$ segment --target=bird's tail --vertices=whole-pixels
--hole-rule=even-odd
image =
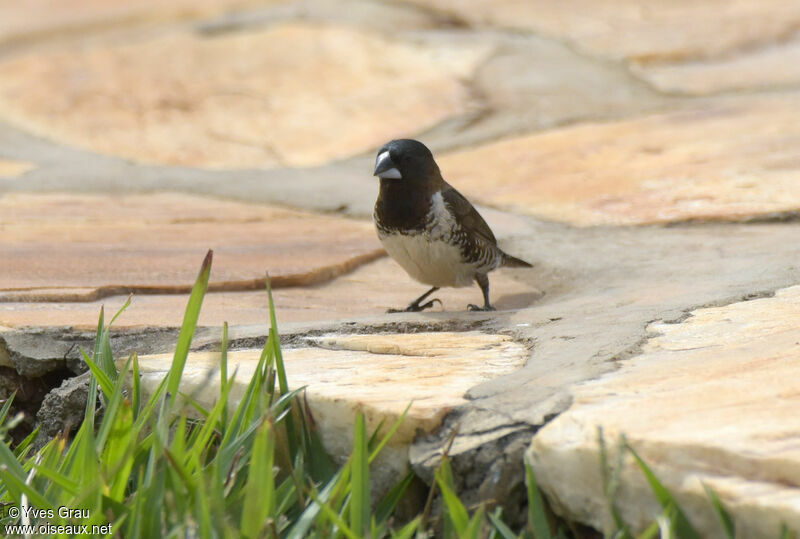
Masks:
[[[502,267],[509,267],[528,268],[533,267],[533,265],[525,261],[507,254],[508,253],[503,253],[503,258]]]

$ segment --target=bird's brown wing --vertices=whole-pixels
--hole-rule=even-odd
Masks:
[[[468,200],[449,184],[446,184],[442,189],[442,197],[445,203],[451,210],[462,227],[469,233],[486,242],[491,245],[497,245],[497,241],[493,233],[486,222]]]

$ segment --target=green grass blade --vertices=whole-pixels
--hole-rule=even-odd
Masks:
[[[108,327],[110,328],[114,323],[119,316],[130,306],[132,298],[132,295],[129,295],[125,303],[124,304],[117,312],[112,318],[112,319],[109,323]]]
[[[417,532],[421,522],[420,516],[416,518],[407,524],[397,532],[392,533],[391,538],[394,539],[411,539]]]
[[[59,487],[67,494],[73,496],[77,495],[79,491],[80,485],[77,481],[66,475],[43,464],[38,464],[33,463],[38,477],[43,477],[49,479],[54,485]]]
[[[531,465],[526,458],[525,463],[526,482],[528,497],[528,522],[535,539],[551,539],[552,535],[548,521],[544,501],[542,497]]]
[[[661,530],[659,521],[655,521],[649,525],[641,534],[637,536],[637,539],[654,539],[659,536]]]
[[[65,473],[69,473],[79,460],[79,456],[84,449],[88,439],[94,445],[94,425],[84,421],[79,428],[60,463],[59,470]],[[60,445],[65,443],[63,436],[59,436],[51,442]]]
[[[199,526],[198,532],[201,539],[211,539],[214,535],[212,533],[214,529],[212,521],[209,495],[210,491],[204,488],[199,488],[195,495],[195,520]]]
[[[327,502],[323,502],[311,491],[309,495],[315,503],[319,506],[320,510],[324,515],[327,518],[337,526],[342,533],[350,539],[360,539],[364,537],[364,535],[351,530],[337,512],[330,507]]]
[[[370,520],[370,494],[369,467],[367,443],[366,424],[364,414],[359,412],[356,419],[354,434],[354,444],[351,473],[350,520],[350,526],[355,535],[362,536],[369,530]]]
[[[711,501],[714,509],[724,529],[725,535],[728,539],[735,539],[735,524],[732,518],[724,506],[721,500],[715,491],[703,482],[704,490]]]
[[[229,425],[226,429],[221,444],[224,449],[228,448],[231,441],[237,438],[246,427],[246,412],[249,407],[251,402],[256,398],[256,391],[260,384],[259,376],[253,376],[245,390],[244,394],[234,412]],[[261,353],[255,372],[258,373],[267,363],[271,363],[274,358],[274,354],[272,346],[268,343],[266,343]],[[239,368],[237,368],[231,378],[235,379]]]
[[[170,466],[168,470],[175,473],[175,475],[187,492],[196,492],[198,487],[195,479],[184,464],[179,457],[172,453],[171,449],[164,449],[164,455]],[[179,507],[184,505],[187,500],[180,498],[176,498],[175,501]],[[175,494],[174,489],[172,494]]]
[[[338,489],[340,482],[349,480],[349,465],[339,470],[334,476],[314,498],[314,502],[308,505],[303,512],[290,529],[287,535],[287,539],[303,539],[307,536],[319,514],[321,510],[321,503],[326,503]]]
[[[225,391],[226,386],[233,382],[228,380],[228,323],[224,321],[223,326],[221,347],[220,370],[220,399]],[[222,413],[220,420],[220,428],[223,432],[228,422],[228,407],[227,398],[224,399]]]
[[[163,532],[162,514],[167,487],[166,486],[166,473],[154,473],[152,476],[152,482],[148,483],[146,488],[139,492],[143,497],[142,512],[145,516],[140,523],[142,533],[139,537],[161,537]]]
[[[307,403],[298,401],[298,407],[301,416],[300,426],[302,438],[302,451],[306,454],[308,470],[312,480],[320,484],[324,484],[331,479],[336,472],[337,466],[330,457],[325,449],[318,432],[315,428],[315,424]]]
[[[493,513],[488,513],[488,517],[490,522],[493,527],[497,532],[503,539],[518,539],[518,536],[502,521],[501,516],[501,509],[499,508]]]
[[[662,539],[678,539],[675,535],[675,529],[674,518],[676,513],[675,506],[669,504],[656,519],[659,529],[659,537]]]
[[[269,306],[269,316],[270,326],[268,343],[271,341],[274,353],[275,366],[281,395],[287,393],[289,388],[279,340],[277,320],[274,302],[269,275],[267,274],[265,280]],[[293,415],[291,413],[286,419],[287,438],[290,454],[290,460],[293,460],[299,448],[299,438]]]
[[[250,538],[260,537],[269,518],[274,518],[275,504],[275,487],[273,471],[274,460],[275,438],[274,432],[270,423],[266,420],[257,431],[254,442],[247,483],[244,488],[244,501],[241,519],[241,530],[244,536]]]
[[[126,519],[131,516],[131,508],[124,504],[110,498],[102,495],[100,507],[105,518],[109,513],[115,516],[119,519]]]
[[[16,391],[13,391],[8,397],[0,410],[0,426],[4,423],[9,412],[13,401],[16,395]]]
[[[664,486],[634,449],[626,441],[625,446],[634,458],[648,481],[652,490],[662,507],[666,510],[674,509],[674,517],[672,523],[677,534],[682,539],[700,539],[700,536],[691,524],[668,489]]]
[[[207,409],[191,395],[183,392],[179,392],[180,395],[188,405],[195,409],[202,417],[204,422],[210,415],[210,411]]]
[[[132,396],[131,394],[132,402],[132,408],[134,420],[138,419],[141,406],[141,386],[140,373],[138,359],[138,354],[134,352],[131,357],[132,361]]]
[[[482,504],[470,519],[467,527],[463,536],[466,538],[479,539],[485,522],[485,510]]]
[[[407,475],[390,490],[379,503],[376,508],[374,518],[377,526],[381,525],[391,516],[398,504],[413,481],[415,476],[414,471],[409,471]]]
[[[130,360],[124,365],[119,377],[114,384],[111,394],[107,394],[107,401],[106,410],[103,417],[103,420],[98,431],[96,438],[97,447],[102,449],[117,419],[117,413],[123,401],[125,389],[125,380],[130,364]]]
[[[31,504],[39,509],[52,509],[53,507],[49,500],[42,494],[29,485],[24,478],[21,479],[9,471],[9,469],[0,464],[0,478],[8,487],[10,492],[17,492],[25,495]],[[15,502],[19,503],[19,498],[15,498]],[[1,448],[5,444],[0,444]]]
[[[134,464],[134,457],[136,438],[133,428],[133,415],[130,404],[126,401],[122,401],[113,421],[113,428],[109,433],[107,444],[103,456],[103,460],[107,471],[106,475],[109,479],[111,484],[107,496],[114,501],[123,501],[130,474]]]
[[[73,477],[81,477],[85,479],[82,485],[82,491],[74,499],[75,506],[80,507],[90,506],[92,501],[99,496],[104,485],[100,467],[102,463],[98,460],[97,447],[98,447],[94,433],[94,426],[83,422],[76,435],[69,450],[74,452],[69,467],[60,469],[66,471]]]
[[[92,357],[95,362],[98,362],[100,358],[101,352],[103,332],[104,330],[104,305],[101,306],[96,333],[94,347]],[[86,355],[84,352],[84,358]]]
[[[196,281],[193,287],[186,309],[171,367],[168,376],[167,391],[170,396],[170,407],[174,406],[178,393],[179,386],[185,364],[188,356],[189,350],[196,328],[202,303],[208,286],[213,256],[213,251],[209,250],[202,264]]]
[[[98,382],[96,376],[91,376],[88,389],[86,405],[84,415],[84,422],[93,425],[95,424],[96,410],[98,395],[97,396]],[[88,357],[82,349],[81,351],[85,359]]]
[[[390,439],[396,432],[404,421],[413,403],[413,401],[409,403],[404,411],[373,450],[370,455],[369,462],[372,463],[388,442]]]
[[[379,423],[375,428],[373,432],[368,441],[368,447],[371,453],[374,448],[376,447],[380,440],[379,439],[380,433],[382,430],[385,422],[385,418],[382,418]]]
[[[268,275],[266,277],[266,288],[268,296],[270,329],[269,336],[273,341],[276,346],[275,350],[276,354],[276,363],[278,370],[279,389],[283,393],[288,392],[288,384],[285,369],[283,363],[282,354],[279,358],[280,347],[279,345],[277,320],[272,292],[270,279]]]
[[[110,379],[116,380],[117,372],[114,362],[113,355],[110,343],[110,333],[111,327],[116,320],[127,308],[130,305],[132,296],[128,296],[127,300],[112,318],[107,327],[103,329],[100,340],[100,355],[93,357],[95,361]]]
[[[467,510],[456,494],[451,469],[449,462],[449,458],[445,455],[435,473],[435,477],[445,503],[445,520],[452,525],[455,532],[459,537],[464,536],[469,526],[469,518]]]
[[[114,383],[102,368],[98,365],[82,350],[84,360],[91,371],[94,379],[96,379],[106,398],[108,398],[113,394],[114,388]]]
[[[215,405],[205,417],[198,429],[195,429],[192,439],[192,447],[190,451],[193,458],[199,462],[202,458],[202,454],[207,450],[215,432],[215,427],[222,412],[224,402],[227,400],[230,389],[229,386],[223,394],[224,400],[218,401]]]
[[[39,434],[41,430],[41,425],[38,425],[27,437],[20,442],[14,450],[14,454],[16,455],[18,459],[22,459],[26,457],[27,451],[33,442],[37,439]]]
[[[276,489],[275,497],[277,504],[275,510],[275,515],[283,515],[290,511],[290,508],[297,503],[298,498],[294,486],[294,481],[290,478],[286,478]],[[288,526],[291,522],[287,520],[283,525]]]
[[[136,417],[136,424],[135,429],[139,431],[152,420],[154,413],[166,390],[168,380],[166,375],[149,397],[147,401],[141,409],[139,413]]]
[[[132,501],[133,505],[131,509],[131,518],[127,521],[126,532],[124,535],[128,537],[142,537],[142,523],[145,517],[143,510],[143,502],[145,489],[143,486],[143,470],[140,469],[137,485],[139,485],[139,488],[132,497]]]
[[[16,457],[9,447],[4,443],[0,442],[0,476],[6,474],[14,476],[24,482],[26,474],[24,468],[20,464]],[[6,482],[4,486],[8,491],[14,501],[19,501],[21,493],[19,489],[15,488],[11,482]]]
[[[250,437],[254,435],[255,431],[259,427],[260,415],[257,421],[249,424],[241,430],[237,428],[236,430],[230,429],[221,442],[221,450],[218,457],[223,470],[227,470],[236,454]],[[234,419],[241,414],[245,399],[242,400],[234,413]],[[296,394],[299,390],[295,390],[295,392],[291,392],[285,396],[289,401],[292,397],[292,394]],[[211,410],[213,415],[214,409]],[[233,434],[237,434],[236,438]],[[247,398],[247,391],[245,397]]]

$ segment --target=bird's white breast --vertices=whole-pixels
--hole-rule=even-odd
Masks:
[[[458,247],[439,240],[432,239],[429,235],[423,233],[411,235],[405,235],[396,233],[381,237],[381,242],[391,257],[400,264],[413,279],[431,286],[444,287],[459,287],[471,284],[475,271],[474,265],[465,263]]]
[[[476,265],[464,261],[460,248],[452,242],[453,232],[457,226],[454,217],[444,204],[441,193],[437,192],[431,199],[431,208],[427,218],[430,225],[426,230],[409,233],[394,232],[387,234],[379,234],[380,239],[390,256],[398,262],[413,279],[431,286],[444,287],[456,287],[467,286],[472,283],[476,269]]]

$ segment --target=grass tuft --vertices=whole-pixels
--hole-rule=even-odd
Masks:
[[[407,477],[378,504],[380,511],[373,514],[368,468],[399,425],[399,421],[382,437],[377,431],[368,438],[363,415],[357,423],[353,456],[338,471],[323,448],[307,407],[299,397],[303,389],[289,390],[278,337],[275,309],[268,281],[270,332],[255,372],[237,406],[228,404],[236,373],[227,372],[227,325],[223,326],[219,397],[208,410],[180,391],[180,384],[209,280],[213,256],[209,250],[191,292],[169,373],[149,396],[143,393],[137,355],[130,356],[118,370],[110,344],[111,325],[130,303],[130,299],[105,326],[105,312],[101,309],[94,349],[82,355],[92,373],[83,422],[70,442],[65,432],[29,456],[36,431],[13,450],[4,436],[18,420],[8,417],[12,398],[0,405],[0,503],[51,510],[60,506],[89,509],[89,519],[54,514],[30,519],[22,523],[62,525],[109,524],[108,536],[141,537],[306,537],[310,535],[372,537],[393,535],[389,517],[411,482]],[[412,522],[397,531],[404,536],[413,536],[418,527]],[[15,524],[23,521],[1,513],[0,524]],[[349,513],[350,525],[340,517]]]

